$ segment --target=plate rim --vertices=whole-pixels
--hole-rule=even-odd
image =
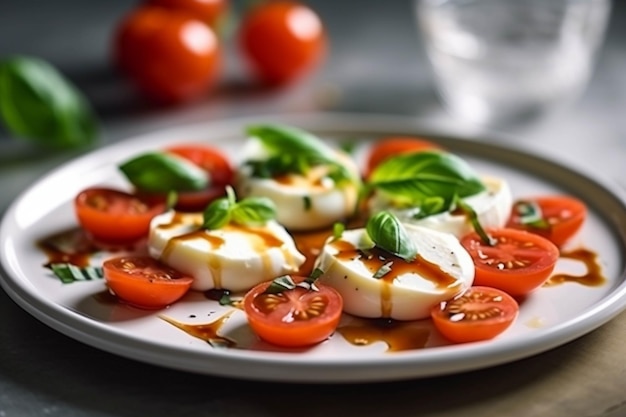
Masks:
[[[448,363],[438,368],[430,367],[419,372],[403,369],[403,365],[415,355],[410,352],[399,352],[382,361],[387,370],[378,375],[354,370],[372,359],[355,358],[341,361],[317,358],[295,364],[310,371],[304,379],[299,372],[283,373],[279,378],[263,377],[258,373],[251,375],[246,373],[245,367],[231,365],[253,364],[262,368],[278,364],[294,364],[293,360],[282,353],[255,352],[254,356],[237,351],[211,353],[222,363],[198,369],[195,356],[180,361],[169,347],[140,339],[130,340],[131,346],[122,346],[110,337],[112,330],[115,337],[129,342],[129,337],[102,323],[75,313],[67,322],[68,309],[30,292],[19,283],[29,284],[13,274],[8,256],[11,238],[8,234],[9,224],[22,200],[47,180],[103,154],[119,154],[118,150],[128,146],[129,141],[140,148],[145,141],[164,136],[171,137],[175,132],[212,129],[207,142],[212,143],[219,139],[222,131],[242,131],[242,126],[255,121],[286,123],[297,125],[319,132],[325,130],[366,131],[370,134],[388,132],[402,132],[437,137],[447,137],[458,144],[465,142],[472,148],[488,148],[500,152],[513,153],[587,180],[601,187],[603,192],[616,199],[616,203],[626,209],[626,198],[622,190],[602,176],[514,145],[485,139],[495,134],[487,133],[479,138],[473,134],[463,136],[404,116],[325,113],[259,116],[208,121],[169,127],[165,129],[134,135],[88,152],[62,164],[40,177],[18,195],[4,213],[0,227],[0,264],[3,273],[0,277],[0,285],[18,305],[48,326],[76,340],[114,354],[147,363],[190,372],[248,379],[301,382],[372,382],[436,376],[494,366],[531,356],[557,347],[594,330],[612,319],[626,309],[626,271],[622,258],[621,282],[599,302],[592,305],[581,315],[551,327],[548,332],[534,333],[521,343],[497,340],[462,347],[463,357],[447,353],[452,350],[459,351],[458,346],[439,347],[428,353],[419,352],[419,357],[432,359],[435,364],[442,365],[437,358],[448,355]],[[323,370],[329,368],[351,371],[349,375],[336,371],[330,379]],[[616,232],[622,245],[626,245],[626,227]],[[618,216],[611,221],[626,225],[626,216]],[[468,357],[484,359],[473,364],[466,364]],[[488,360],[484,360],[485,350],[493,354]],[[380,364],[370,364],[367,369],[381,368]],[[164,363],[163,359],[173,357],[177,360]],[[198,354],[205,362],[207,354]],[[332,129],[314,128],[321,125]]]

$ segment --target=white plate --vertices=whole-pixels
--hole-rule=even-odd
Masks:
[[[102,301],[97,295],[105,290],[104,283],[91,281],[63,285],[41,266],[48,260],[34,243],[50,234],[76,226],[70,201],[79,190],[94,184],[126,185],[114,165],[137,153],[177,142],[205,141],[221,148],[234,157],[244,140],[243,127],[251,122],[281,122],[294,124],[329,138],[359,140],[361,152],[369,140],[389,134],[423,134],[412,121],[400,118],[379,118],[368,116],[340,116],[319,115],[232,121],[181,127],[142,136],[95,151],[61,167],[34,184],[14,202],[4,217],[0,234],[0,256],[5,271],[1,281],[3,288],[20,306],[51,327],[75,339],[112,353],[161,366],[201,373],[262,380],[316,382],[379,381],[440,375],[487,367],[530,356],[558,346],[587,333],[611,319],[626,307],[626,274],[623,256],[626,245],[626,199],[609,186],[569,168],[524,152],[467,138],[438,137],[445,147],[463,156],[481,173],[503,176],[509,181],[515,196],[560,192],[576,195],[590,204],[590,216],[572,247],[581,245],[598,253],[607,282],[598,288],[572,283],[541,289],[523,301],[519,318],[513,327],[500,337],[488,342],[447,346],[433,331],[425,349],[387,353],[385,343],[357,347],[350,344],[338,334],[322,344],[310,349],[297,351],[279,350],[257,342],[246,326],[243,313],[236,311],[222,329],[223,334],[239,340],[244,348],[230,349],[214,348],[167,323],[157,316],[163,314],[189,324],[205,323],[216,319],[228,309],[193,293],[163,312],[147,312]],[[559,268],[571,273],[579,273],[578,266],[561,262]]]

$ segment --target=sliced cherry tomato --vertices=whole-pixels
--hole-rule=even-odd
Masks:
[[[206,23],[214,27],[224,15],[226,13],[228,6],[228,0],[148,0],[147,4],[164,7],[169,9],[185,11]]]
[[[210,177],[210,185],[207,189],[195,192],[189,192],[179,193],[176,208],[185,211],[196,211],[205,209],[210,202],[219,197],[225,195],[225,186],[231,184],[233,180],[234,172],[227,157],[220,151],[214,148],[206,146],[193,144],[184,144],[167,148],[166,151],[173,153],[189,160],[206,171]]]
[[[442,147],[430,141],[421,138],[400,136],[398,137],[389,137],[381,139],[374,143],[370,150],[366,165],[365,174],[367,178],[375,168],[385,160],[392,156],[405,153],[418,152],[426,150],[442,150]]]
[[[559,247],[563,245],[579,231],[587,216],[587,208],[583,202],[575,198],[567,196],[554,195],[552,196],[544,196],[531,198],[515,202],[508,224],[508,227],[524,230],[538,234],[548,239]]]
[[[82,228],[96,240],[111,243],[119,243],[135,241],[148,236],[151,219],[165,210],[165,204],[161,202],[153,202],[125,192],[108,188],[89,188],[79,193],[74,200],[74,207],[78,221]]]
[[[559,250],[552,242],[538,235],[519,230],[505,228],[501,229],[487,230],[487,232],[496,242],[492,245],[488,245],[475,233],[471,233],[461,239],[461,243],[472,257],[476,268],[474,283],[476,285],[498,288],[514,296],[524,295],[543,285],[550,276],[559,257]]]
[[[338,325],[341,316],[343,301],[339,293],[329,286],[317,284],[318,292],[298,287],[275,294],[264,294],[271,282],[266,282],[256,286],[247,293],[243,303],[249,324],[252,329],[261,339],[276,345],[288,347],[301,347],[320,343],[332,335]],[[295,282],[301,282],[305,277],[293,277]]]
[[[240,46],[253,71],[266,83],[276,85],[286,84],[303,76],[317,66],[322,60],[327,47],[327,40],[324,27],[318,15],[308,7],[295,1],[272,1],[260,3],[246,14],[241,23],[239,36]]]
[[[189,289],[193,281],[193,278],[171,268],[148,256],[124,256],[106,260],[103,264],[104,277],[109,288],[115,296],[127,304],[144,309],[161,309],[179,300]]]
[[[210,89],[215,83],[220,71],[221,50],[216,35],[208,25],[186,13],[155,6],[145,6],[137,9],[122,22],[117,32],[114,45],[115,58],[118,65],[141,90],[150,97],[160,102],[175,103],[198,98]]]
[[[453,299],[441,303],[433,307],[431,314],[434,325],[441,334],[449,340],[456,343],[462,343],[480,341],[492,339],[504,332],[517,318],[519,311],[518,303],[508,294],[497,289],[479,286],[475,286],[468,289],[465,293]]]

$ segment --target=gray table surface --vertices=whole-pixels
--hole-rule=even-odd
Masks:
[[[244,381],[191,374],[148,365],[115,356],[73,340],[48,328],[26,313],[0,289],[0,417],[29,416],[288,416],[355,415],[380,416],[560,416],[609,417],[626,416],[626,313],[582,338],[540,355],[490,369],[444,377],[363,385],[324,385],[302,386]],[[6,0],[0,7],[0,57],[15,53],[39,56],[56,65],[89,96],[100,116],[106,133],[101,146],[140,133],[201,120],[218,120],[251,115],[324,111],[399,115],[462,131],[464,127],[444,114],[433,90],[431,75],[414,25],[411,1],[310,1],[328,26],[332,47],[326,64],[312,78],[281,92],[261,92],[247,85],[234,46],[230,43],[224,85],[204,101],[175,109],[156,109],[133,95],[112,69],[108,57],[111,34],[116,22],[136,3],[129,0],[92,1],[62,0],[44,2]],[[536,124],[501,130],[501,140],[593,172],[626,188],[626,74],[626,6],[616,1],[606,41],[587,92],[571,109]],[[53,167],[75,156],[75,152],[35,156],[0,130],[0,210],[4,211],[18,193]]]

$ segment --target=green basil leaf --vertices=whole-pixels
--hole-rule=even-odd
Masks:
[[[283,292],[286,290],[294,289],[296,287],[296,283],[292,280],[294,279],[289,275],[284,275],[274,279],[268,287],[264,292],[264,294],[278,294]]]
[[[345,230],[345,224],[340,222],[337,222],[333,224],[333,240],[336,240],[341,239],[342,235]]]
[[[280,125],[276,124],[272,125],[267,124],[265,125],[255,125],[249,126],[246,130],[248,135],[259,139],[268,152],[273,155],[279,155],[287,152],[293,155],[316,155],[324,159],[334,159],[334,151],[329,147],[316,136],[306,131],[290,126]]]
[[[421,203],[424,199],[432,197],[440,197],[451,204],[455,195],[465,197],[477,194],[486,188],[478,176],[464,160],[450,153],[425,151],[423,152],[397,155],[386,160],[375,169],[370,178],[369,186],[381,190],[393,198],[406,203]]]
[[[256,225],[263,224],[276,217],[276,207],[274,203],[271,199],[264,197],[250,197],[242,200],[234,205],[231,210],[232,220],[236,223],[244,225]]]
[[[231,221],[231,211],[232,203],[227,196],[215,200],[207,207],[203,213],[203,228],[211,230],[220,229]]]
[[[49,265],[54,274],[65,284],[80,281],[98,280],[103,278],[103,271],[101,267],[95,267],[91,266],[83,267],[79,267],[75,265],[67,263],[57,263]]]
[[[165,193],[172,191],[194,191],[201,190],[207,187],[209,183],[209,177],[206,171],[197,166],[191,162],[179,157],[170,154],[157,152],[150,152],[138,156],[127,161],[118,166],[119,168],[131,183],[138,189],[146,192]]]
[[[65,148],[82,146],[92,143],[99,135],[99,124],[94,112],[88,101],[79,90],[51,65],[40,59],[19,56],[0,61],[0,113],[7,129],[15,136],[29,139],[53,148]]]
[[[417,255],[417,248],[415,244],[409,236],[403,224],[399,221],[397,217],[386,211],[381,211],[369,218],[365,228],[369,236],[377,246],[407,261],[413,261]]]
[[[491,246],[495,245],[496,241],[486,232],[480,223],[478,219],[478,215],[472,207],[459,198],[455,198],[455,202],[464,213],[468,217],[473,228],[478,235],[485,244]]]
[[[390,261],[381,266],[378,270],[374,273],[373,278],[378,279],[382,278],[392,270],[393,261]]]
[[[514,211],[520,219],[520,223],[538,229],[543,229],[545,230],[550,228],[550,224],[544,217],[540,206],[536,202],[528,201],[519,201],[514,204],[513,209]]]

